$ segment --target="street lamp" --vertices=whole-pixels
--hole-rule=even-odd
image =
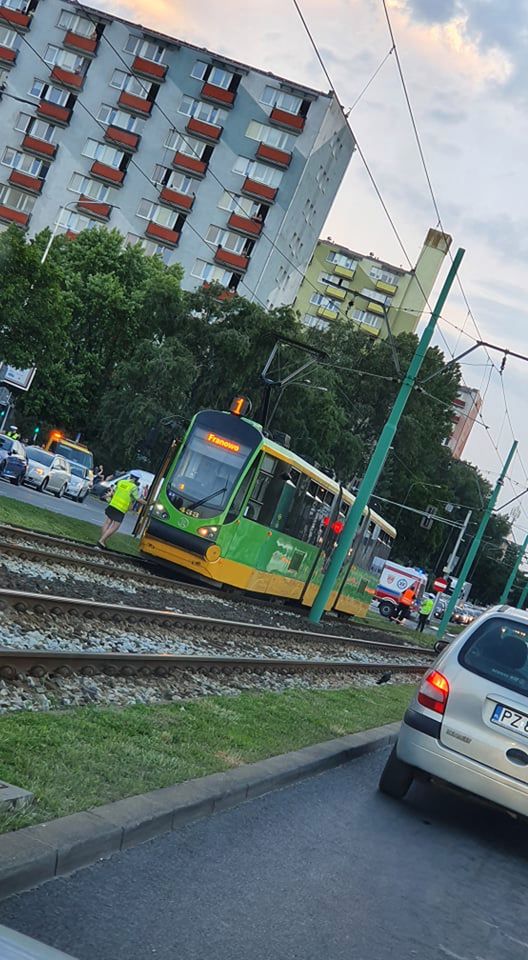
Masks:
[[[410,494],[414,486],[419,485],[439,489],[443,488],[438,484],[434,484],[418,480],[412,482],[408,490],[404,500],[400,507],[398,514],[395,520],[396,524],[399,520],[400,516],[403,509],[407,503]]]
[[[46,260],[50,251],[53,241],[57,234],[59,227],[65,225],[61,223],[61,216],[62,211],[68,209],[73,203],[77,209],[78,200],[71,200],[62,206],[58,217],[55,223],[51,234],[41,258],[40,262],[41,266]],[[118,209],[117,205],[111,204],[107,204],[114,209]]]

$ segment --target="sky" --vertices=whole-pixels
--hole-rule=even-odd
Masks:
[[[526,188],[528,129],[528,3],[524,0],[386,0],[444,229],[453,236],[452,250],[466,249],[460,277],[482,339],[528,355],[528,192]],[[352,107],[350,123],[413,263],[429,228],[438,224],[430,197],[392,53],[359,102],[354,103],[391,47],[382,0],[299,0],[343,106]],[[106,0],[105,9],[185,40],[322,90],[329,88],[291,0],[223,0]],[[525,400],[528,364],[509,357],[500,377],[501,353],[491,353],[497,367],[493,370],[482,347],[469,356],[462,368],[464,381],[486,393],[482,417],[489,430],[476,423],[463,456],[479,466],[489,480],[494,482],[514,438],[503,400],[505,395],[519,452],[498,503],[504,503],[528,486],[528,406]],[[408,265],[356,151],[322,233],[345,245],[404,267]],[[446,352],[463,353],[477,333],[458,288],[452,290],[434,341]],[[522,512],[515,526],[517,538],[528,532],[528,496],[521,499]],[[465,329],[461,336],[451,324]]]

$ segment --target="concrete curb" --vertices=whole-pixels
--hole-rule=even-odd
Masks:
[[[277,756],[232,770],[189,781],[97,807],[90,810],[0,836],[0,900],[58,876],[63,875],[203,817],[235,806],[240,803],[343,764],[352,759],[379,749],[395,741],[400,724],[393,723]]]

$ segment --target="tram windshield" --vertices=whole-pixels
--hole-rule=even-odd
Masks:
[[[175,506],[181,506],[184,510],[201,517],[217,516],[224,511],[230,499],[241,472],[252,450],[250,446],[245,444],[239,439],[232,439],[200,425],[196,424],[183,449],[168,483],[167,490],[168,497]]]

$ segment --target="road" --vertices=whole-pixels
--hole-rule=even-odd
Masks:
[[[526,960],[528,945],[528,917],[526,912],[527,828],[504,815],[424,785],[414,785],[406,802],[395,802],[376,793],[376,782],[386,755],[385,751],[353,762],[344,767],[196,823],[79,872],[0,903],[0,922],[62,949],[81,960],[206,960],[411,960]]]
[[[4,481],[0,481],[0,495],[14,499],[67,516],[82,520],[101,526],[104,518],[106,503],[90,496],[81,504],[65,497],[60,499],[49,493],[40,493],[28,486],[14,486]],[[131,533],[135,524],[136,516],[130,512],[122,523],[119,533]],[[0,505],[0,522],[2,522],[2,511]]]

